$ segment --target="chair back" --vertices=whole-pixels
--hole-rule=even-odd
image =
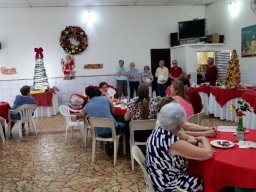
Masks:
[[[112,132],[112,139],[115,140],[116,136],[116,132],[114,123],[112,119],[108,118],[103,118],[93,117],[89,117],[89,123],[92,127],[92,132],[94,137],[95,135],[95,128],[110,128]]]
[[[140,166],[143,172],[145,181],[146,181],[146,185],[149,192],[154,192],[154,190],[151,179],[146,170],[145,165],[145,157],[142,152],[138,146],[133,146],[132,149],[132,154],[134,158]]]
[[[130,138],[132,142],[133,144],[134,142],[134,131],[143,130],[153,130],[155,128],[156,120],[157,119],[147,119],[145,120],[136,120],[130,121],[129,125],[130,133]]]
[[[60,113],[65,117],[65,120],[67,124],[71,121],[71,118],[72,116],[70,112],[70,108],[69,107],[65,105],[61,105],[59,108]]]
[[[36,104],[25,104],[23,105],[22,105],[18,107],[14,110],[11,111],[11,114],[17,114],[19,113],[21,117],[21,121],[24,122],[31,120],[33,115],[33,112],[36,110],[37,106]]]
[[[204,112],[200,112],[200,113],[195,114],[191,116],[188,118],[188,122],[196,124],[201,125],[201,122],[203,118],[204,114]]]

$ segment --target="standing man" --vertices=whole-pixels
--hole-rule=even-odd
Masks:
[[[214,64],[214,58],[210,57],[209,57],[207,61],[208,66],[207,67],[205,77],[205,81],[210,83],[211,86],[215,86],[216,81],[218,78],[218,72],[217,68]]]
[[[129,87],[130,89],[130,98],[132,99],[134,95],[134,91],[136,92],[136,96],[137,96],[137,92],[139,85],[139,70],[135,68],[135,64],[136,63],[132,62],[130,64],[130,70],[128,72]]]
[[[173,81],[177,80],[181,80],[182,76],[183,76],[183,72],[181,67],[178,66],[178,64],[177,60],[173,60],[172,63],[173,67],[170,68],[170,72],[169,76],[171,79],[171,85]]]
[[[157,79],[157,96],[165,97],[163,96],[165,96],[165,92],[167,85],[167,81],[169,76],[169,72],[168,68],[164,66],[165,62],[164,60],[160,60],[159,62],[159,66],[156,71],[155,75]]]
[[[128,94],[127,91],[127,82],[128,72],[126,68],[124,66],[124,62],[123,60],[119,60],[119,66],[116,70],[116,81],[117,79],[116,84],[117,88],[118,96],[121,100],[121,98],[126,98]]]

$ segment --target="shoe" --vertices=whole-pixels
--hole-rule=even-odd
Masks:
[[[107,143],[106,145],[105,143],[105,148],[106,152],[109,157],[112,157],[113,153],[113,143]]]

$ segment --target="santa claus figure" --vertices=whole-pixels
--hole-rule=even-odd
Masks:
[[[64,79],[66,80],[70,80],[75,78],[75,69],[74,71],[75,66],[74,57],[71,55],[67,55],[64,60],[63,57],[61,60],[62,70],[64,74]]]
[[[74,110],[82,110],[85,105],[87,102],[88,98],[79,94],[72,94],[70,97],[70,108]]]

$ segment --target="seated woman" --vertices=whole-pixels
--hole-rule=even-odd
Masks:
[[[186,117],[188,118],[193,115],[194,115],[193,107],[191,103],[190,104],[190,99],[188,97],[185,93],[184,84],[183,85],[182,81],[176,80],[172,83],[171,88],[171,95],[177,102],[181,104],[184,109],[186,113]]]
[[[36,104],[35,100],[32,96],[31,98],[30,91],[30,87],[26,85],[24,86],[20,89],[20,91],[21,95],[17,95],[14,101],[14,103],[12,107],[12,110],[14,110],[20,106],[26,104]],[[11,121],[12,119],[11,125],[11,129],[12,129],[14,125],[16,120],[20,120],[21,119],[20,114],[12,115],[11,113]],[[25,130],[24,125],[26,124],[22,123],[22,129],[23,135],[25,134]]]
[[[186,121],[183,126],[184,130],[181,132],[185,132],[187,134],[195,136],[215,137],[216,135],[216,128],[214,127],[207,127],[199,125],[192,123]],[[170,97],[165,97],[160,100],[158,104],[158,112],[160,111],[163,106],[169,103],[173,102],[177,102],[174,98]]]
[[[155,119],[156,119],[157,113],[157,102],[149,98],[149,89],[148,85],[144,84],[141,84],[138,89],[138,98],[135,99],[135,102],[133,99],[127,106],[127,110],[125,115],[124,118],[126,121],[133,120]],[[137,131],[137,133],[135,135],[135,140],[138,141],[146,141],[148,137],[151,133],[153,131]]]
[[[195,145],[190,142],[189,138],[181,138],[178,134],[186,120],[185,112],[181,105],[177,103],[170,103],[164,106],[163,106],[158,115],[159,126],[155,129],[153,131],[147,141],[147,150],[146,165],[147,171],[152,181],[155,191],[166,191],[175,192],[177,187],[189,191],[203,191],[203,181],[199,178],[188,175],[187,170],[187,159],[201,160],[205,160],[209,159],[213,156],[214,152],[207,138],[203,137],[199,137],[193,138],[197,141]]]
[[[197,114],[195,113],[200,113],[202,109],[202,101],[200,96],[198,92],[192,89],[191,89],[190,85],[190,81],[187,79],[183,79],[182,81],[184,85],[184,87],[186,94],[190,99],[191,103],[193,107],[194,113]]]
[[[107,96],[109,99],[111,97],[108,92],[108,84],[105,82],[101,82],[99,85],[99,89],[101,92],[101,96]]]

